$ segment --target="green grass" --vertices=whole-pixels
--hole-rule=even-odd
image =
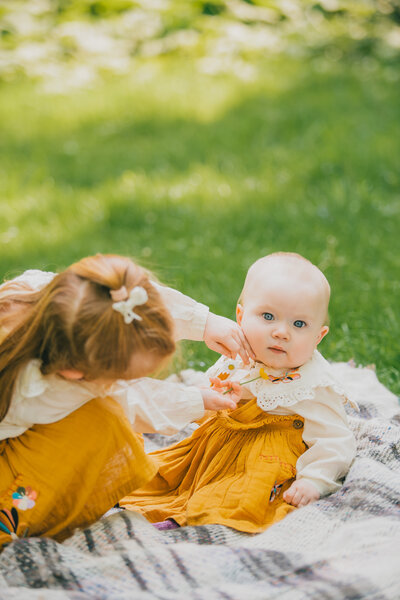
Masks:
[[[171,58],[141,66],[127,79],[109,79],[95,89],[63,97],[43,95],[32,84],[22,81],[2,85],[0,89],[0,176],[1,242],[0,275],[12,276],[29,267],[60,269],[82,256],[100,251],[130,254],[157,273],[161,279],[209,305],[213,311],[232,317],[247,267],[258,257],[276,250],[299,251],[323,269],[332,286],[331,331],[320,347],[327,358],[337,360],[355,359],[360,364],[375,363],[382,382],[400,394],[399,255],[398,251],[400,155],[399,84],[384,64],[375,63],[374,69],[360,65],[280,59],[268,62],[257,80],[247,84],[227,75],[213,78],[195,73],[189,62]],[[200,344],[185,344],[182,362],[196,366],[213,361],[215,355]]]

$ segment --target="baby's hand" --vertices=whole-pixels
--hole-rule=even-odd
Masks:
[[[242,330],[238,324],[229,319],[210,312],[207,318],[203,338],[208,347],[213,350],[228,357],[234,359],[238,353],[245,364],[249,364],[249,357],[255,359],[255,356]]]
[[[300,480],[295,480],[289,488],[289,489],[284,492],[283,497],[284,501],[292,505],[297,507],[301,507],[306,505],[320,498],[320,494],[316,488],[313,484],[303,479],[298,479]]]
[[[204,405],[205,410],[210,410],[217,411],[215,410],[236,409],[236,404],[240,398],[242,390],[237,391],[236,388],[239,384],[232,384],[236,386],[231,393],[224,395],[221,392],[222,387],[217,390],[209,388],[203,388],[200,390],[202,394]]]

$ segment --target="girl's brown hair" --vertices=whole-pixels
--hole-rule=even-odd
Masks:
[[[148,272],[128,258],[116,255],[98,255],[77,262],[58,275],[39,292],[30,292],[11,282],[5,284],[0,292],[0,327],[9,327],[16,314],[18,323],[0,344],[0,422],[4,419],[9,408],[17,376],[22,366],[31,359],[41,359],[41,373],[48,374],[68,369],[80,370],[87,379],[108,378],[112,379],[125,378],[134,353],[151,352],[161,361],[174,352],[173,323],[159,293],[150,280]],[[141,319],[126,325],[122,315],[112,308],[111,290],[118,290],[124,286],[128,292],[135,286],[142,286],[147,292],[148,300],[134,309]]]

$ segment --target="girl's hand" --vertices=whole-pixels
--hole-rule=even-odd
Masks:
[[[292,505],[297,507],[301,507],[306,505],[320,498],[320,494],[316,488],[313,484],[304,479],[299,479],[294,481],[290,487],[284,492],[283,497],[284,501]]]
[[[206,322],[203,339],[207,346],[213,350],[228,357],[234,359],[238,353],[245,364],[249,364],[249,357],[255,360],[255,356],[242,330],[238,324],[229,319],[210,312]]]
[[[230,397],[230,394],[224,395],[210,388],[201,388],[200,390],[203,398],[204,406],[205,410],[211,410],[213,411],[229,409],[236,409],[236,404],[235,400]]]
[[[210,382],[213,389],[224,395],[229,395],[230,399],[237,403],[241,400],[243,394],[243,390],[238,382],[226,381],[222,381],[217,377],[213,378],[210,378]]]

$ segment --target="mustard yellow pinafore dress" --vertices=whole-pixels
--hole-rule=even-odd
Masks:
[[[123,499],[119,504],[127,509],[141,512],[150,522],[158,522],[171,517],[180,525],[222,524],[244,532],[254,533],[263,531],[271,524],[280,520],[295,508],[283,501],[282,494],[289,487],[296,475],[296,464],[298,457],[308,448],[302,439],[304,420],[298,415],[285,416],[268,414],[257,406],[255,398],[230,411],[221,411],[201,425],[190,437],[173,446],[150,454],[158,462],[158,473],[150,482]]]
[[[18,537],[31,536],[48,536],[60,541],[72,534],[75,528],[86,527],[98,519],[124,495],[152,479],[157,471],[157,466],[145,452],[141,435],[134,432],[121,406],[113,398],[97,398],[88,402],[62,419],[53,423],[35,425],[19,436],[0,441],[0,549]]]

